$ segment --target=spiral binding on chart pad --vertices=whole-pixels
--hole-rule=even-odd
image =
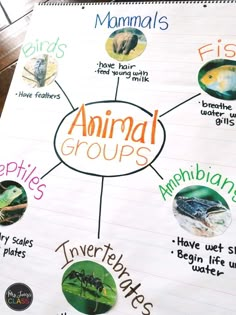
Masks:
[[[211,4],[236,4],[236,0],[213,0],[185,1],[139,1],[132,1],[128,2],[116,1],[114,0],[110,2],[80,2],[74,3],[66,2],[62,3],[60,2],[56,2],[38,3],[39,5],[46,6],[83,6],[113,5],[145,5],[156,4],[160,5],[165,4],[169,5],[178,4],[176,5],[182,4],[191,5],[200,4],[204,5]]]

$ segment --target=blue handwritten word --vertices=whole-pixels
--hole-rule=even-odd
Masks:
[[[102,18],[98,13],[96,16],[95,24],[95,28],[96,28],[103,25],[108,27],[107,28],[128,27],[132,27],[147,28],[152,29],[158,28],[161,30],[165,30],[167,29],[169,25],[167,21],[167,17],[165,16],[161,16],[158,20],[158,11],[155,12],[154,16],[145,16],[143,17],[139,15],[135,16],[129,16],[123,17],[111,16],[111,12],[109,11],[106,15],[106,16]]]

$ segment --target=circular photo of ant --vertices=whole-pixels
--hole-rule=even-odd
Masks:
[[[115,305],[117,297],[117,291],[115,282],[111,274],[101,265],[97,263],[90,261],[80,261],[82,262],[77,262],[70,266],[65,272],[63,276],[62,283],[62,290],[65,297],[68,302],[77,310],[82,313],[87,314],[102,314],[107,312]]]
[[[58,68],[57,62],[52,56],[45,54],[39,54],[28,60],[25,65],[23,71],[22,76],[24,81],[29,85],[34,88],[38,88],[47,86],[52,83],[55,79],[57,74]]]
[[[139,30],[135,28],[124,28],[115,31],[110,35],[106,42],[105,48],[109,56],[119,61],[129,61],[141,55],[146,48],[147,42],[145,35]]]
[[[17,222],[23,215],[26,209],[27,205],[27,197],[26,193],[24,189],[19,183],[12,181],[3,181],[1,182],[0,183],[0,225],[10,225]]]
[[[192,186],[189,186],[183,189],[175,196],[173,204],[173,209],[174,215],[181,227],[187,231],[193,234],[198,236],[209,237],[217,236],[223,234],[227,230],[231,223],[231,212],[226,202],[222,196],[215,191],[208,187],[196,185]]]

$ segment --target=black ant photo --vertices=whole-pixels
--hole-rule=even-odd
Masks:
[[[91,294],[95,296],[96,297],[100,297],[102,293],[106,295],[106,287],[110,288],[113,292],[114,292],[113,288],[109,285],[103,282],[102,281],[99,277],[96,277],[92,274],[85,274],[85,270],[83,268],[81,271],[77,271],[73,270],[65,277],[62,283],[62,284],[68,279],[73,280],[75,279],[80,281],[81,293],[82,295],[83,293],[83,292],[87,290]]]
[[[115,282],[112,276],[106,268],[99,264],[92,261],[81,261],[74,264],[66,270],[63,276],[62,281],[62,290],[65,297],[70,304],[77,310],[85,314],[91,315],[98,314],[102,314],[107,312],[115,305],[117,297],[117,291]]]

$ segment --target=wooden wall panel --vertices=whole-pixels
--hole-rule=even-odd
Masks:
[[[20,52],[21,47],[24,40],[28,25],[29,25],[32,12],[35,2],[68,3],[102,2],[112,2],[109,0],[50,0],[0,0],[0,116],[4,105],[5,99],[7,94],[14,71],[16,63],[18,59]]]
[[[35,1],[36,0],[1,0],[2,7],[4,8],[5,12],[9,19],[10,23],[12,23],[14,22],[31,11],[32,11]]]

